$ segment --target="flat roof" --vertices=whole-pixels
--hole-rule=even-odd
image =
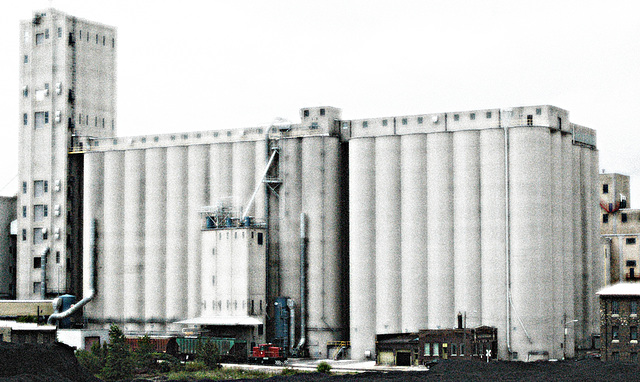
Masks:
[[[595,294],[602,296],[612,296],[616,295],[621,296],[640,296],[640,283],[623,282],[608,286],[600,290]]]

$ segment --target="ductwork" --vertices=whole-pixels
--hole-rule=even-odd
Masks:
[[[306,278],[306,218],[305,213],[301,213],[300,218],[300,311],[301,309],[300,318],[301,328],[300,341],[297,347],[298,355],[305,346],[306,340]]]
[[[46,299],[46,275],[47,257],[50,252],[50,248],[46,247],[41,256],[41,283],[40,287],[41,291],[41,299]]]
[[[89,273],[91,278],[90,281],[90,288],[87,295],[81,300],[69,309],[63,312],[57,312],[51,315],[48,320],[48,324],[52,324],[56,321],[66,318],[77,312],[94,298],[97,293],[96,282],[96,264],[97,260],[96,239],[96,221],[92,219],[91,226],[89,247],[90,249]],[[59,304],[57,308],[57,299],[53,302],[55,310],[59,309]]]

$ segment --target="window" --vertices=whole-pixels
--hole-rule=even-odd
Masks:
[[[46,29],[45,32],[45,39],[49,39],[49,29]]]
[[[35,228],[34,231],[33,243],[36,244],[42,244],[45,239],[46,241],[48,237],[46,229],[41,228]]]
[[[636,244],[636,238],[626,238],[626,243],[627,245],[631,245]]]
[[[48,191],[48,181],[45,180],[44,183],[44,192],[47,193]]]
[[[40,180],[36,181],[34,181],[34,197],[42,197],[44,193],[44,181]]]
[[[475,120],[476,115],[475,113],[471,113],[470,116],[470,120]]]
[[[103,36],[103,41],[102,42],[104,47],[106,44],[106,38],[107,37]]]
[[[115,48],[115,38],[112,38],[112,48]]]
[[[434,343],[433,346],[433,350],[432,354],[434,357],[438,357],[439,356],[439,352],[440,348],[439,343]]]
[[[626,262],[626,266],[631,267],[637,266],[636,265],[636,261],[634,260],[627,260]]]
[[[106,127],[105,126],[105,120],[106,119],[102,118],[102,128]]]
[[[48,125],[48,118],[49,120],[48,112],[36,112],[35,115],[35,128],[43,128],[47,123]]]
[[[619,352],[612,352],[611,357],[613,362],[614,361],[619,361],[620,357],[619,356]]]
[[[636,301],[631,301],[630,304],[630,314],[637,314],[638,308],[638,302]]]
[[[100,35],[96,34],[96,44],[100,43],[99,42],[99,36]]]
[[[59,27],[58,26],[57,31],[58,38],[61,38],[62,36],[62,29],[63,28]]]
[[[60,262],[61,257],[60,255],[60,251],[56,251],[56,254],[55,258],[56,264],[59,264]]]
[[[621,216],[621,221],[622,223],[626,223],[628,219],[628,217],[626,213],[622,213]]]
[[[454,114],[454,121],[459,121],[459,114]]]
[[[24,98],[28,97],[29,92],[28,87],[29,86],[24,86],[23,89],[23,97],[26,97]]]
[[[23,115],[23,125],[26,126],[28,125],[28,115],[29,114],[25,113]]]
[[[603,194],[607,194],[608,192],[608,184],[603,184],[602,192]]]
[[[216,284],[216,280],[215,276],[216,275],[212,276],[212,285],[215,286]]]
[[[637,341],[638,339],[638,327],[636,326],[630,326],[630,340],[634,340]]]
[[[36,41],[35,39],[36,45],[39,45],[43,43],[44,41],[44,33],[40,33],[36,34]]]
[[[423,117],[418,117],[417,119],[417,123],[420,124],[424,123],[423,122]]]
[[[79,39],[82,39],[82,30],[80,30],[79,33]]]
[[[488,111],[487,113],[486,111],[486,118],[488,119],[492,118],[492,112]]]
[[[604,223],[608,223],[608,214],[603,214],[602,222]]]
[[[620,203],[620,208],[627,208],[627,202],[626,198],[623,198]]]
[[[325,110],[326,109],[322,108],[320,110],[320,116],[324,116],[325,114]]]
[[[424,348],[424,356],[430,356],[431,354],[431,344],[429,343],[425,343]]]
[[[33,260],[33,268],[36,269],[41,268],[41,257],[34,257]]]
[[[263,233],[259,232],[258,231],[257,239],[257,243],[258,245],[262,245],[263,243]]]
[[[536,115],[541,115],[542,113],[542,109],[540,108],[536,108]]]
[[[407,118],[402,118],[402,125],[407,125]]]
[[[619,301],[615,300],[614,299],[611,303],[611,313],[614,314],[619,314]]]
[[[319,127],[318,123],[316,122],[312,122],[310,128],[311,129],[318,129]]]
[[[85,124],[88,125],[88,115],[86,115],[85,118]]]
[[[25,181],[24,180],[22,185],[23,193],[24,194],[28,193],[27,192],[27,182]]]
[[[457,348],[456,344],[451,344],[451,354],[452,356],[456,356],[457,354]]]
[[[558,124],[558,129],[561,129],[562,127],[562,121],[561,117],[559,117],[557,118]]]
[[[79,113],[79,122],[78,120],[80,126],[82,123],[82,115],[83,114]]]
[[[303,110],[303,116],[305,117],[309,117],[309,110]]]
[[[362,127],[365,128],[369,127],[368,126],[368,121],[363,121],[362,123]]]
[[[34,221],[37,222],[43,221],[45,219],[43,218],[47,216],[47,209],[45,205],[35,205],[34,208]]]
[[[27,231],[26,229],[22,229],[22,240],[25,241],[27,240]]]
[[[28,62],[28,55],[24,55],[24,64],[27,64]]]
[[[459,354],[460,356],[464,356],[464,344],[460,344],[459,347]]]
[[[533,126],[533,115],[527,115],[527,126]]]
[[[33,293],[39,293],[41,288],[40,287],[41,283],[39,282],[34,282],[33,285]]]
[[[27,208],[26,206],[22,206],[22,214],[23,218],[26,218],[27,216]]]
[[[98,125],[98,118],[96,115],[95,120],[94,124],[96,128]]]
[[[619,338],[619,327],[617,326],[612,326],[612,339],[614,340],[618,340]]]

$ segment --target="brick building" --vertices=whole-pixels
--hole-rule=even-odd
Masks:
[[[640,346],[638,342],[638,329],[640,322],[638,318],[638,307],[640,303],[640,283],[619,283],[604,288],[597,293],[600,297],[601,335],[601,356],[603,361],[621,361],[637,363]]]

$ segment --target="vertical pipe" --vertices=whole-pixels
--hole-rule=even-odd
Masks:
[[[188,283],[187,292],[188,296],[187,313],[189,318],[201,316],[201,271],[200,273],[202,254],[202,233],[201,228],[202,224],[199,210],[208,204],[209,162],[207,159],[209,156],[209,145],[193,145],[188,147],[188,166],[187,183],[188,187],[187,214],[187,236]]]
[[[551,341],[552,345],[549,356],[555,359],[559,359],[563,357],[565,352],[561,345],[564,339],[564,326],[562,323],[565,318],[563,308],[563,275],[564,271],[563,264],[563,236],[562,232],[563,228],[563,207],[558,204],[557,208],[553,208],[550,215],[551,231],[550,235],[551,251],[551,260],[552,276],[551,280],[553,301],[552,310],[552,337]],[[563,170],[561,132],[552,130],[550,133],[550,168],[551,182],[550,195],[551,201],[560,201],[566,196],[563,195],[562,170]]]
[[[429,212],[427,218],[427,232],[428,264],[427,283],[429,307],[428,313],[429,321],[429,328],[446,328],[453,327],[455,320],[454,293],[453,215],[451,210],[452,206],[453,178],[452,159],[452,133],[431,133],[427,137],[427,208]]]
[[[95,251],[101,254],[103,253],[103,240],[99,239],[95,241],[95,248],[91,248],[92,236],[92,225],[96,225],[100,231],[104,215],[103,211],[104,189],[104,153],[100,152],[91,152],[85,154],[84,175],[84,189],[83,212],[84,216],[83,227],[83,253],[87,254]],[[91,267],[90,256],[83,256],[83,291],[92,290],[91,281],[97,279],[98,286],[102,286],[104,272],[99,271],[103,266],[104,261],[97,257],[94,269],[97,277],[93,278],[90,272]],[[85,318],[99,321],[103,319],[104,301],[101,295],[95,295],[94,302],[84,309]]]
[[[376,286],[375,261],[376,257],[375,248],[375,205],[370,201],[375,200],[375,163],[369,159],[375,156],[375,143],[374,138],[358,138],[349,140],[349,222],[350,240],[349,247],[350,319],[351,359],[364,359],[366,352],[374,353],[375,345],[376,308],[375,304]]]
[[[47,257],[50,251],[50,247],[46,247],[41,254],[41,281],[40,290],[41,298],[42,300],[46,299],[46,288],[47,290],[46,281],[47,274],[46,270],[47,262]]]
[[[301,316],[300,314],[301,330],[300,341],[297,347],[299,352],[305,348],[306,344],[306,333],[307,329],[306,327],[307,313],[306,309],[307,303],[306,299],[307,289],[306,274],[307,270],[306,261],[306,246],[307,238],[306,233],[307,229],[306,224],[306,217],[304,213],[300,213],[300,270],[299,268],[300,275],[300,302]]]
[[[400,136],[383,136],[375,138],[375,188],[376,192],[375,201],[376,263],[376,334],[397,333],[401,331],[401,293],[402,288],[401,277],[401,244],[401,195]],[[420,283],[417,279],[413,283]]]
[[[426,232],[428,211],[427,206],[427,134],[401,135],[401,178],[400,182],[401,188],[401,241],[401,268],[399,277],[401,284],[401,332],[415,332],[428,327],[428,302],[427,277],[428,273],[427,264],[428,255],[427,250],[428,245]]]
[[[569,133],[562,136],[562,160],[563,164],[562,175],[562,196],[564,201],[561,206],[563,213],[562,235],[563,239],[563,299],[564,305],[563,312],[566,316],[565,322],[571,322],[575,319],[574,310],[574,274],[575,270],[573,257],[574,251],[574,233],[576,224],[574,216],[573,197],[568,197],[575,195],[573,190],[574,180],[576,178],[573,160],[573,154],[572,137]],[[575,327],[571,327],[567,334],[567,340],[565,349],[567,358],[573,358],[575,354]]]
[[[144,275],[143,271],[145,251],[144,245],[145,229],[144,223],[145,203],[144,193],[145,175],[145,154],[143,150],[127,150],[125,154],[124,175],[125,173],[124,194],[125,194],[123,207],[124,211],[124,286],[124,317],[126,322],[142,322],[144,318]],[[124,329],[141,330],[145,329],[132,324],[128,324]]]

